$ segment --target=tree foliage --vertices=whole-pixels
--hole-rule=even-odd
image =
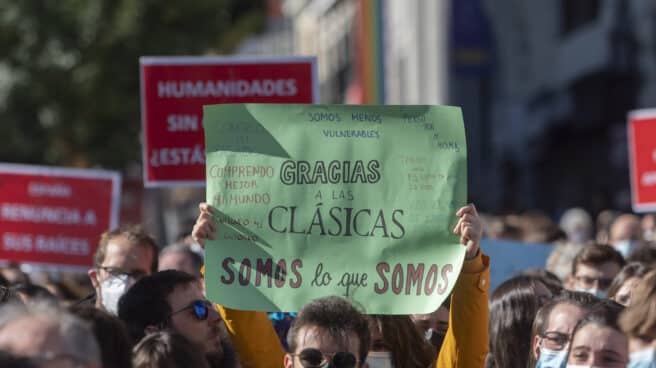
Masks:
[[[145,55],[192,55],[229,53],[244,36],[263,28],[265,13],[265,1],[223,0],[60,0],[54,1],[32,0],[0,0],[0,140],[0,161],[78,166],[98,166],[122,169],[128,162],[140,159],[139,57]]]

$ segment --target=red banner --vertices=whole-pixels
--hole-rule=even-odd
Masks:
[[[656,212],[656,109],[633,110],[629,115],[628,132],[629,142],[632,198],[633,210],[638,213],[643,212]]]
[[[184,185],[201,186],[205,185],[205,157],[202,121],[202,106],[207,104],[232,103],[312,103],[318,100],[318,85],[316,81],[316,59],[312,57],[272,58],[163,57],[142,57],[140,61],[141,83],[142,129],[144,133],[143,151],[144,173],[144,186],[149,187]]]
[[[68,266],[88,267],[94,265],[92,260],[102,231],[117,227],[120,195],[120,173],[97,170],[69,169],[22,165],[0,164],[0,260]]]

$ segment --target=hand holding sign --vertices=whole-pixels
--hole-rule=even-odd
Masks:
[[[200,203],[199,206],[200,213],[192,230],[192,238],[199,244],[204,248],[206,239],[215,240],[216,238],[216,226],[214,214],[214,210],[210,204],[206,203]]]
[[[465,259],[469,260],[475,258],[479,252],[483,229],[481,220],[473,203],[461,208],[456,212],[456,216],[460,218],[454,230],[454,234],[461,235],[460,242],[466,246],[465,255]],[[210,204],[204,202],[199,204],[199,208],[200,212],[192,231],[192,238],[204,248],[206,239],[216,240],[216,226],[214,214],[214,210]]]
[[[476,209],[474,204],[470,204],[461,208],[456,212],[456,216],[460,217],[456,226],[453,230],[455,234],[461,235],[460,242],[466,246],[466,254],[465,259],[469,260],[474,258],[478,254],[480,247],[480,241],[482,237],[482,223]]]

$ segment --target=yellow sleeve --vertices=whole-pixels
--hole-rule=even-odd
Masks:
[[[225,322],[233,344],[237,352],[242,368],[279,368],[283,366],[284,351],[280,343],[277,335],[265,312],[260,312],[236,310],[217,305],[219,311]]]
[[[216,304],[217,309],[221,315],[225,323],[233,345],[238,354],[240,363],[242,368],[281,368],[283,365],[284,352],[273,326],[265,312],[248,311],[231,309]],[[205,267],[203,266],[200,271],[204,275]]]
[[[453,290],[449,315],[449,326],[437,360],[437,368],[469,368],[484,367],[486,357],[488,350],[488,319],[489,257],[481,253],[470,261],[465,261],[460,275]]]

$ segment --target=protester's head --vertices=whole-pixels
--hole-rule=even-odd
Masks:
[[[8,304],[0,308],[0,350],[5,350],[17,355],[29,357],[40,366],[83,367],[89,368],[102,367],[98,344],[93,334],[88,326],[73,315],[51,305],[47,304],[40,305],[36,304],[26,307],[19,305]]]
[[[533,268],[522,271],[518,276],[524,276],[535,277],[539,279],[550,291],[553,295],[557,295],[563,290],[563,286],[561,280],[553,273],[543,268]]]
[[[538,361],[540,367],[559,367],[565,363],[572,332],[576,325],[600,299],[588,293],[564,290],[559,295],[539,309],[533,322],[532,331],[531,348],[528,367],[534,367]]]
[[[637,216],[630,214],[622,214],[613,221],[610,230],[610,243],[623,257],[627,257],[636,246],[641,238],[642,234],[640,218]]]
[[[20,265],[16,263],[12,263],[6,267],[0,268],[0,274],[6,282],[10,285],[24,284],[28,284],[31,282],[29,277],[26,273],[21,270]]]
[[[581,208],[571,208],[563,213],[560,219],[560,227],[566,234],[569,242],[583,244],[592,239],[593,224],[592,219],[588,212]]]
[[[139,226],[128,226],[107,232],[102,235],[94,257],[95,267],[89,270],[88,274],[96,292],[96,306],[101,307],[111,313],[116,314],[116,307],[119,298],[136,280],[157,270],[157,259],[158,248],[153,238],[149,235]]]
[[[611,225],[620,214],[619,212],[612,210],[607,209],[602,211],[597,215],[596,222],[596,230],[597,228],[596,242],[600,244],[608,244],[610,241],[610,233]]]
[[[646,265],[653,268],[656,267],[656,244],[647,243],[647,244],[637,247],[627,258],[627,262],[638,262]]]
[[[348,367],[361,367],[365,363],[370,346],[371,338],[367,318],[345,299],[333,296],[318,299],[311,302],[302,307],[292,325],[287,337],[289,353],[285,355],[284,364],[286,368],[297,367],[310,367],[323,366],[326,360],[333,362],[335,366]]]
[[[433,347],[437,354],[440,350],[449,326],[449,318],[450,302],[451,298],[449,296],[438,309],[431,313],[421,314],[414,314],[410,316],[413,322],[420,333]]]
[[[535,316],[540,306],[544,304],[551,299],[553,295],[549,290],[537,277],[525,276],[516,276],[504,282],[496,288],[491,297],[489,319],[489,365],[497,367],[526,367],[531,343],[531,327]]]
[[[645,340],[647,343],[656,342],[656,270],[653,270],[648,273],[640,280],[635,289],[632,296],[632,302],[629,308],[625,309],[620,319],[620,324],[629,337]]]
[[[38,303],[49,303],[55,305],[59,304],[58,298],[56,297],[45,288],[41,286],[32,284],[18,284],[11,288],[21,300],[24,304],[29,305],[35,302]]]
[[[167,270],[171,269],[185,272],[200,278],[201,276],[200,271],[203,264],[203,259],[200,255],[193,251],[191,249],[188,245],[176,243],[163,248],[159,255],[159,271]]]
[[[568,354],[568,365],[590,366],[606,368],[625,368],[628,362],[628,340],[617,324],[617,318],[623,307],[609,300],[607,303],[596,308],[577,324],[573,332]]]
[[[651,269],[641,263],[630,263],[625,265],[612,282],[608,290],[608,298],[617,302],[625,306],[629,306],[631,302],[631,298],[633,291],[639,282]]]
[[[436,354],[431,345],[427,342],[414,325],[409,317],[405,315],[371,315],[370,319],[371,347],[367,357],[367,362],[370,368],[395,366],[397,368],[423,368],[428,367],[435,362]]]
[[[17,356],[6,351],[0,350],[0,367],[5,368],[37,368],[28,358]]]
[[[201,368],[209,368],[208,361],[204,358],[202,349],[179,334],[171,331],[157,331],[146,336],[134,347],[132,364],[134,368],[184,368],[188,367]]]
[[[592,244],[584,247],[577,255],[572,265],[572,271],[568,283],[568,288],[572,290],[589,292],[604,299],[607,295],[607,291],[616,275],[619,273],[625,262],[621,254],[611,247],[607,245],[602,245]]]
[[[220,334],[221,318],[214,306],[206,300],[201,291],[198,278],[178,270],[168,270],[155,273],[141,279],[130,288],[119,301],[119,316],[125,323],[131,336],[135,342],[141,340],[146,333],[162,330],[172,330],[179,333],[192,342],[200,346],[206,354],[223,355],[223,348]]]
[[[98,342],[103,364],[103,368],[122,368],[131,366],[131,351],[132,345],[127,330],[122,321],[115,316],[95,307],[87,306],[76,306],[69,309],[72,314],[89,324],[95,337]]]

